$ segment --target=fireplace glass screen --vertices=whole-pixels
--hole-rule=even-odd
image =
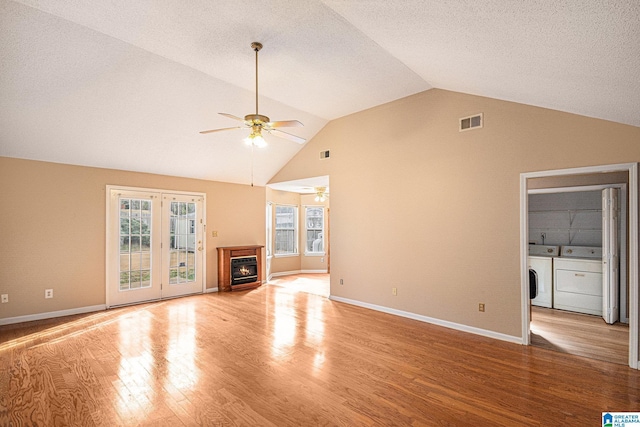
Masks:
[[[249,256],[245,257],[231,258],[231,286],[242,284],[255,282],[258,276],[257,271],[257,256]]]

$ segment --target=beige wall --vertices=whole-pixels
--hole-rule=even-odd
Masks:
[[[106,184],[205,193],[207,198],[207,236],[206,240],[207,288],[217,288],[217,247],[250,244],[265,245],[265,231],[264,210],[265,188],[131,172],[65,165],[0,157],[0,233],[4,241],[0,248],[0,293],[9,293],[10,303],[0,305],[0,319],[105,304],[105,236]],[[44,300],[44,288],[54,288],[54,298]],[[212,238],[213,230],[218,231],[218,237]]]
[[[515,337],[521,336],[519,249],[519,174],[527,172],[640,161],[640,128],[509,102],[435,89],[332,121],[271,180],[277,182],[329,174],[331,182],[331,294],[337,296],[493,331]],[[464,132],[458,132],[458,118],[483,112],[485,128]],[[331,150],[330,160],[319,160],[319,150]],[[486,313],[478,312],[479,302],[486,303]],[[391,287],[398,287],[398,296],[392,296]]]

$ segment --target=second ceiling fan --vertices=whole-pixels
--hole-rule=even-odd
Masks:
[[[280,130],[278,128],[289,127],[302,127],[303,125],[300,121],[296,120],[278,121],[270,121],[269,117],[258,113],[258,52],[262,49],[263,45],[258,42],[253,42],[250,47],[255,51],[256,71],[256,113],[245,115],[244,119],[228,113],[218,113],[221,115],[243,123],[242,125],[231,127],[201,131],[200,134],[205,134],[235,129],[246,128],[251,129],[251,133],[245,140],[248,144],[259,147],[267,146],[262,136],[262,130],[275,136],[290,140],[297,143],[302,144],[307,140],[303,138]]]

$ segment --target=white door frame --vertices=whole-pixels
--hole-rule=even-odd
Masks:
[[[629,243],[628,247],[629,259],[628,269],[629,273],[629,363],[630,368],[638,369],[639,365],[638,354],[638,332],[640,328],[638,312],[638,273],[639,269],[638,254],[638,163],[632,163],[618,164],[524,173],[520,174],[520,259],[521,281],[522,345],[530,345],[530,334],[528,268],[528,196],[527,181],[531,178],[535,178],[599,173],[628,172],[629,185],[628,190],[629,201],[628,205],[629,211],[628,221],[629,229]]]
[[[265,256],[266,273],[264,282],[268,282],[272,278],[271,267],[271,263],[273,256],[273,213],[274,205],[272,201],[267,201],[265,214],[266,220],[265,229],[266,233]]]
[[[109,292],[110,283],[113,279],[109,270],[108,256],[112,241],[109,231],[114,224],[111,224],[110,205],[111,201],[110,196],[112,190],[159,193],[159,195],[163,193],[186,195],[203,198],[202,207],[202,218],[203,222],[202,227],[202,248],[203,254],[202,271],[202,293],[206,292],[206,267],[207,263],[206,254],[206,204],[206,193],[193,192],[154,188],[134,187],[115,185],[106,185],[105,198],[106,196],[106,224],[105,231],[106,235],[105,244],[105,299],[106,303],[105,305],[107,309],[111,307]]]

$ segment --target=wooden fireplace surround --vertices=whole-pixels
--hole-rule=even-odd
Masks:
[[[253,245],[248,246],[240,246],[218,247],[218,289],[221,291],[232,291],[251,289],[261,286],[262,282],[262,263],[261,258],[263,246]],[[231,274],[230,270],[231,264],[231,258],[240,257],[244,256],[256,256],[257,262],[257,279],[255,282],[247,283],[231,286]]]

